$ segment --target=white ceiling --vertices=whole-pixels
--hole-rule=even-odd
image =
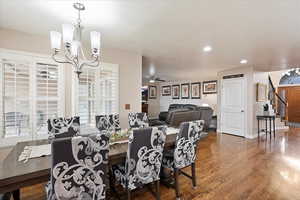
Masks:
[[[258,69],[265,70],[277,70],[282,69],[300,64],[300,16],[299,12],[300,6],[300,0],[97,0],[84,1],[87,9],[82,15],[83,24],[87,31],[94,29],[103,33],[103,47],[123,49],[139,52],[144,56],[143,63],[143,77],[153,73],[157,76],[171,80],[177,79],[192,80],[215,77],[217,71],[229,68],[240,66],[240,60],[244,58],[249,61],[247,65],[251,65]],[[50,30],[59,30],[62,23],[75,21],[76,13],[72,7],[74,1],[62,0],[0,0],[0,26],[40,35],[48,35]],[[203,53],[202,48],[206,45],[211,45],[213,49],[211,53]],[[84,37],[88,38],[87,32]]]

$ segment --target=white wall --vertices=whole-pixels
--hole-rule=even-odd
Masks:
[[[120,85],[119,90],[119,97],[120,95],[119,104],[120,118],[122,127],[127,127],[128,123],[127,116],[129,111],[125,110],[125,104],[130,104],[130,111],[135,112],[141,112],[141,97],[142,75],[142,57],[139,53],[125,51],[116,49],[102,49],[102,54],[101,56],[102,62],[117,64],[119,65],[119,73],[120,77],[119,82]],[[49,38],[41,36],[29,34],[13,30],[0,28],[0,48],[23,51],[34,53],[45,54],[50,56],[51,52]],[[72,101],[71,88],[72,82],[70,82],[69,76],[72,72],[72,68],[69,66],[65,66],[66,72],[65,98],[66,100],[65,110],[66,116],[72,115]]]

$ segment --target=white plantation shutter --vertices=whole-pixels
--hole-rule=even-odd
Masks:
[[[82,73],[79,78],[77,92],[78,102],[77,108],[77,112],[80,117],[80,121],[81,125],[95,126],[95,116],[101,114],[115,114],[119,113],[119,72],[118,65],[105,63],[100,65],[102,66],[96,69],[94,68],[85,67]]]
[[[0,139],[4,137],[4,132],[3,130],[4,126],[4,122],[3,118],[4,114],[3,108],[4,110],[3,103],[4,97],[3,92],[4,80],[3,75],[4,69],[3,71],[4,65],[1,60],[0,65]]]
[[[31,108],[30,97],[31,99],[30,90],[30,63],[26,62],[18,62],[11,60],[6,59],[2,59],[2,74],[3,78],[2,85],[2,123],[2,129],[3,133],[2,137],[6,138],[20,136],[31,136]]]
[[[30,54],[23,52],[18,52],[0,49],[0,133],[0,146],[14,145],[16,142],[21,141],[43,138],[47,137],[47,119],[54,116],[64,116],[64,109],[63,70],[61,65],[57,65],[50,58],[37,55]]]
[[[62,117],[62,108],[60,98],[61,93],[60,90],[61,81],[60,80],[59,68],[60,66],[52,64],[49,64],[45,62],[40,62],[36,64],[36,107],[35,111],[36,115],[35,114],[36,120],[36,129],[38,134],[47,134],[47,119],[55,117]]]
[[[78,113],[80,117],[80,124],[83,125],[93,126],[95,123],[95,101],[96,95],[95,93],[97,69],[87,68],[85,68],[79,78],[78,91]]]
[[[119,112],[119,72],[118,65],[108,64],[103,64],[101,67],[100,77],[100,81],[99,85],[100,85],[99,91],[100,95],[99,99],[100,103],[98,114],[118,114]]]

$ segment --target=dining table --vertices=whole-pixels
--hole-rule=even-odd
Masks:
[[[8,154],[0,164],[0,193],[2,193],[14,191],[24,187],[30,186],[41,183],[44,183],[50,180],[51,160],[51,155],[45,156],[29,159],[25,162],[19,160],[19,155],[23,152],[25,147],[30,146],[36,146],[48,144],[52,142],[47,139],[41,139],[43,140],[38,140],[21,142],[17,143]],[[120,141],[110,144],[109,151],[109,164],[111,165],[120,163],[126,159],[126,155],[128,148],[128,140],[124,139],[124,141]],[[172,128],[168,128],[166,140],[165,147],[169,147],[175,144],[176,136],[180,129]]]

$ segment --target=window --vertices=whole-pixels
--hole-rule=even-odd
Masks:
[[[77,105],[77,112],[80,117],[80,121],[81,125],[95,126],[95,115],[104,114],[115,114],[119,112],[119,72],[118,65],[110,64],[106,63],[102,63],[100,69],[91,68],[85,67],[82,74],[81,74],[78,82],[77,91],[78,102]],[[77,79],[77,77],[74,78]]]
[[[42,58],[41,56],[30,55],[22,52],[2,52],[1,50],[0,55],[0,108],[0,146],[11,145],[19,141],[36,139],[46,137],[47,135],[47,119],[54,116],[62,116],[64,103],[62,98],[63,92],[62,67],[54,63],[49,59]]]
[[[35,86],[36,94],[36,129],[38,134],[43,134],[47,133],[47,119],[55,117],[61,117],[62,109],[60,105],[59,86],[58,81],[59,83],[59,69],[57,65],[50,64],[44,63],[37,63],[36,66],[36,88]]]
[[[31,127],[30,124],[31,121],[30,110],[31,105],[30,102],[30,64],[25,61],[21,63],[15,62],[11,60],[4,59],[2,66],[2,74],[3,78],[2,81],[3,85],[2,98],[2,106],[3,110],[2,117],[3,122],[2,133],[2,137],[29,136]]]
[[[79,78],[79,90],[78,97],[79,109],[80,123],[84,125],[91,125],[95,124],[95,99],[96,95],[95,93],[96,79],[97,69],[85,68]]]

